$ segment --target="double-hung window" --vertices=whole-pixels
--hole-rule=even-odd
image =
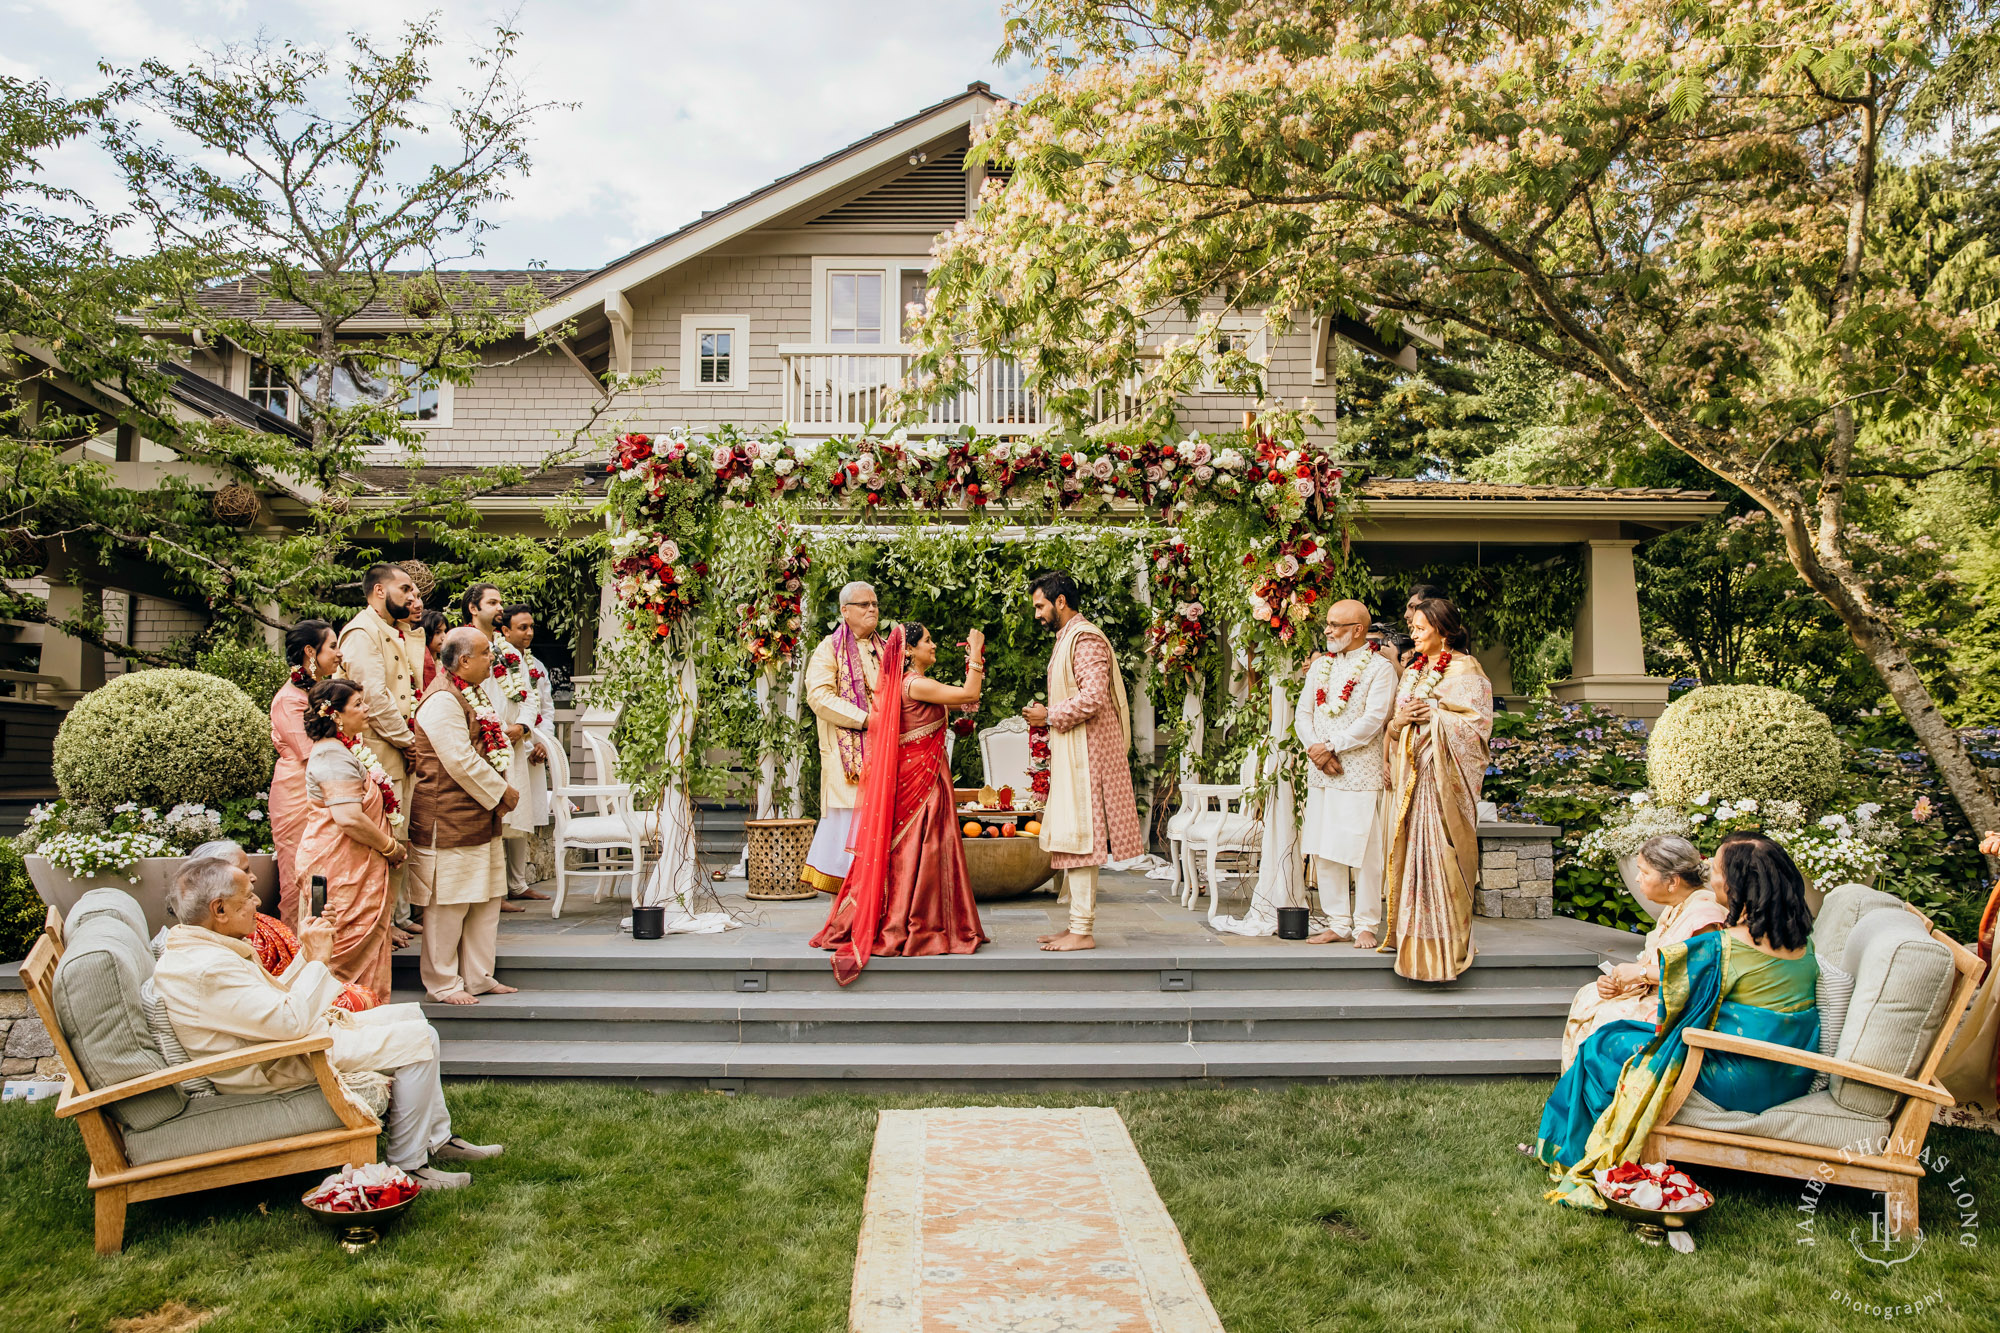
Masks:
[[[836,271],[828,273],[827,310],[827,341],[833,345],[879,345],[883,342],[884,284],[885,273],[878,271]]]

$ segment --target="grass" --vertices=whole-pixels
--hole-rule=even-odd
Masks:
[[[628,1330],[836,1333],[843,1328],[876,1109],[885,1106],[1006,1102],[1114,1104],[1123,1114],[1230,1333],[1334,1329],[1842,1329],[1878,1323],[1835,1303],[1837,1291],[1898,1305],[1942,1291],[1945,1305],[1907,1321],[1929,1330],[1991,1329],[2000,1303],[2000,1264],[1958,1242],[1957,1214],[1940,1183],[1925,1182],[1921,1206],[1934,1238],[1912,1262],[1885,1273],[1861,1262],[1846,1242],[1852,1226],[1867,1234],[1873,1196],[1832,1190],[1818,1207],[1816,1246],[1800,1245],[1798,1184],[1718,1171],[1696,1173],[1721,1195],[1690,1256],[1640,1244],[1622,1223],[1543,1204],[1539,1172],[1512,1151],[1537,1120],[1546,1081],[1490,1083],[1358,1082],[1275,1091],[1180,1091],[1014,1098],[731,1098],[572,1084],[450,1086],[454,1117],[468,1135],[509,1145],[468,1190],[423,1198],[374,1251],[349,1259],[295,1203],[309,1177],[133,1206],[123,1255],[95,1257],[80,1137],[45,1104],[0,1106],[0,1329],[96,1331],[167,1308],[145,1328],[190,1328],[170,1303],[215,1313],[202,1333]],[[2000,1137],[1937,1129],[1930,1142],[2000,1207]]]

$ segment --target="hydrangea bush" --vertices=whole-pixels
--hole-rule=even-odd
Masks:
[[[69,803],[110,808],[123,804],[164,809],[185,803],[215,806],[243,799],[268,787],[275,760],[268,719],[238,686],[220,678],[188,669],[132,671],[84,697],[65,718],[54,743],[54,772],[60,792]]]
[[[1647,767],[1651,789],[1659,801],[1683,806],[1703,792],[1716,799],[1788,800],[1819,809],[1836,794],[1843,765],[1841,747],[1828,718],[1789,691],[1754,685],[1726,685],[1697,688],[1673,702],[1655,724],[1649,741]]]

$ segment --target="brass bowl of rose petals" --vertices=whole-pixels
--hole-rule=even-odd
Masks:
[[[336,1240],[348,1254],[357,1254],[380,1241],[382,1227],[406,1210],[421,1191],[419,1183],[397,1167],[381,1163],[374,1163],[345,1168],[302,1196],[302,1205],[311,1213],[336,1229]]]
[[[1668,1163],[1625,1163],[1609,1169],[1596,1171],[1594,1177],[1599,1195],[1612,1215],[1667,1228],[1683,1228],[1689,1220],[1713,1206],[1714,1195],[1694,1183],[1686,1174]]]

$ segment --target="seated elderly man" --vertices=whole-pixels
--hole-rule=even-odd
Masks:
[[[437,1035],[416,1004],[383,1005],[356,1014],[334,1007],[343,985],[328,969],[334,935],[324,917],[301,920],[298,955],[280,976],[267,974],[247,940],[256,926],[258,902],[250,875],[227,858],[192,859],[177,873],[169,902],[178,923],[168,931],[153,979],[178,1038],[193,1059],[223,1053],[245,1045],[317,1035],[331,1035],[330,1060],[338,1071],[379,1071],[390,1076],[385,1157],[428,1189],[455,1189],[470,1182],[469,1174],[438,1169],[432,1162],[481,1160],[499,1155],[500,1145],[474,1145],[453,1133],[441,1086]],[[223,1092],[267,1092],[313,1082],[308,1062],[296,1057],[215,1075],[213,1081]]]

